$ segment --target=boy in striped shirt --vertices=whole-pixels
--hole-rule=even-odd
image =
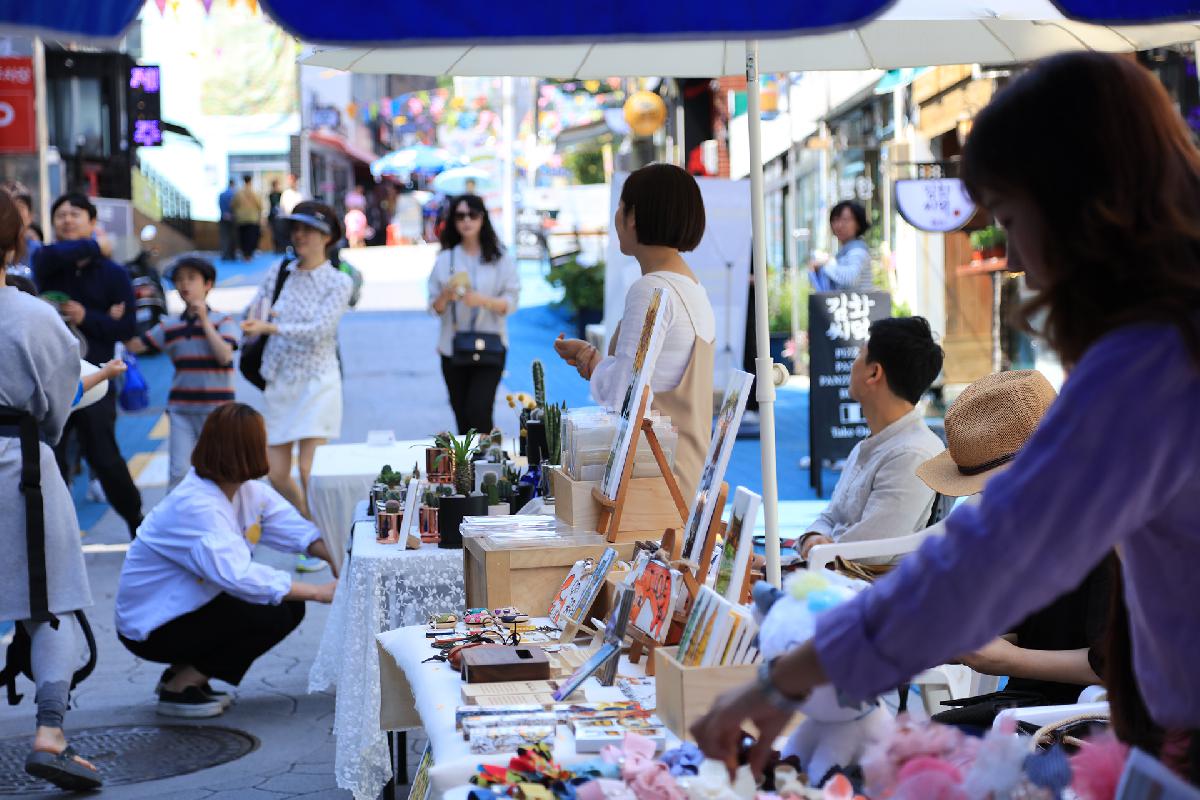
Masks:
[[[205,301],[216,281],[216,269],[207,259],[187,255],[177,260],[168,273],[187,309],[180,317],[167,317],[138,337],[125,344],[132,353],[166,352],[176,367],[166,409],[170,422],[169,447],[169,491],[188,473],[193,449],[209,413],[216,407],[235,400],[233,358],[238,341],[239,327],[231,315],[211,310]]]

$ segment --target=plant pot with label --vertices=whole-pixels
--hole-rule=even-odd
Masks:
[[[460,528],[463,518],[467,516],[486,516],[488,511],[486,495],[480,494],[473,494],[469,496],[454,495],[441,498],[438,514],[438,527],[440,538],[438,546],[443,549],[462,549],[462,538]]]

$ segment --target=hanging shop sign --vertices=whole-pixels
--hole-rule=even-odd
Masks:
[[[0,154],[25,154],[36,153],[36,121],[34,100],[35,94],[32,59],[27,57],[0,58]]]
[[[967,192],[961,178],[934,177],[932,178],[902,179],[895,181],[895,196],[897,209],[905,221],[921,231],[937,233],[951,232],[961,229],[975,213],[976,205]]]
[[[161,74],[160,67],[156,65],[136,65],[131,67],[128,88],[128,106],[130,118],[130,136],[134,146],[161,146],[163,139],[161,112]]]
[[[850,372],[861,348],[866,346],[871,322],[891,317],[891,296],[884,292],[826,292],[811,294],[809,300],[810,402],[809,411],[810,451],[810,481],[819,496],[823,496],[822,469],[825,464],[846,458],[855,444],[871,434],[861,404],[850,397]]]

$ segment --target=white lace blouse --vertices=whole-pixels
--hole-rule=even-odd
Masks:
[[[271,320],[278,326],[278,332],[270,336],[263,354],[262,375],[267,381],[288,383],[301,382],[337,369],[337,327],[348,306],[353,287],[353,280],[328,262],[312,270],[298,269],[295,261],[285,266],[289,273],[278,300],[272,308]],[[279,268],[277,264],[269,271],[251,305],[271,298]]]

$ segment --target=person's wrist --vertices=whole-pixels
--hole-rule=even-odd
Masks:
[[[798,711],[808,697],[807,691],[797,696],[784,692],[778,685],[774,674],[776,662],[780,661],[778,657],[767,661],[763,661],[757,670],[755,685],[759,692],[770,705],[780,710],[791,712]]]

